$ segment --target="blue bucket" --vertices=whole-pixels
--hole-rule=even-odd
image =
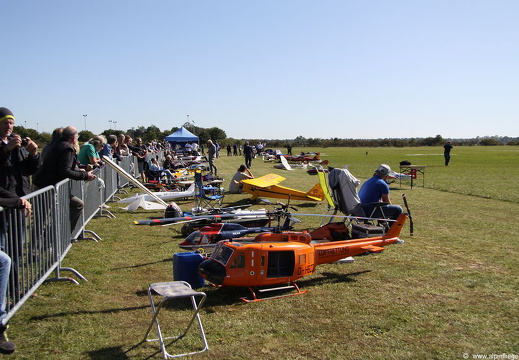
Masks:
[[[200,253],[194,252],[183,252],[174,254],[173,259],[173,273],[174,281],[185,281],[189,283],[193,289],[201,288],[205,286],[205,280],[200,276],[198,272],[198,268],[199,264],[203,261],[203,257]]]

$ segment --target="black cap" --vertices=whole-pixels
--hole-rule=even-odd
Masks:
[[[0,107],[0,122],[9,119],[15,119],[13,113],[8,109],[4,107]]]

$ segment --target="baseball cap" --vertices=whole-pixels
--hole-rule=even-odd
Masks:
[[[386,176],[391,172],[391,168],[387,165],[386,164],[382,164],[381,163],[375,172],[380,175],[385,176]]]

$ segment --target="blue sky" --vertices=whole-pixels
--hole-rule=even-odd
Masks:
[[[86,127],[95,134],[110,128],[125,129],[154,125],[166,131],[189,120],[202,127],[219,127],[233,138],[345,138],[424,137],[441,135],[445,138],[469,138],[479,136],[519,136],[519,21],[519,1],[393,0],[352,1],[348,0],[179,1],[173,0],[86,0],[2,0],[0,4],[2,57],[0,67],[3,85],[0,89],[0,106],[6,106],[15,113],[17,124],[48,132],[59,126],[73,125],[82,131]]]

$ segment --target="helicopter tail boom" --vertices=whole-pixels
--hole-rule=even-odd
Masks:
[[[379,253],[385,250],[385,246],[392,244],[399,243],[400,241],[399,237],[387,238],[380,236],[372,238],[369,238],[331,242],[314,244],[315,254],[315,265],[317,265],[334,262],[349,256],[356,256],[368,252],[375,253]]]

